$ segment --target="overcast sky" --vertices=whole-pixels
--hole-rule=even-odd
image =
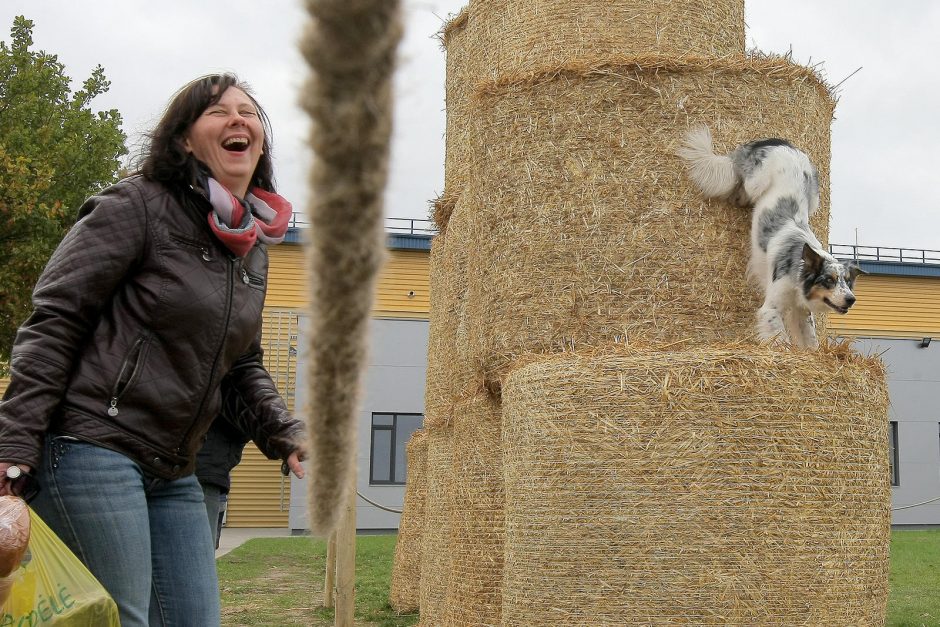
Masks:
[[[935,42],[940,32],[940,2],[933,0],[746,0],[747,45],[768,52],[793,51],[793,59],[804,64],[824,63],[820,69],[831,85],[861,69],[842,84],[832,132],[832,243],[855,243],[870,245],[940,250],[940,178],[937,173],[940,138],[940,73],[935,66]],[[92,102],[95,110],[118,108],[133,151],[141,133],[153,125],[173,92],[194,77],[211,72],[234,71],[251,84],[273,121],[276,171],[280,191],[302,209],[306,201],[306,173],[311,159],[304,148],[309,120],[295,102],[307,70],[296,48],[304,20],[301,0],[87,0],[0,0],[0,39],[7,41],[15,14],[34,20],[35,47],[57,55],[77,87],[99,63],[112,83],[109,93]],[[429,202],[443,190],[445,56],[435,35],[446,18],[462,9],[466,0],[402,0],[407,20],[396,83],[396,125],[385,215],[425,219]]]

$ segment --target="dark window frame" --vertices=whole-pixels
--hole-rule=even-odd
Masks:
[[[889,421],[889,432],[888,436],[889,454],[889,465],[891,486],[894,487],[900,486],[899,457],[898,432],[898,421]]]
[[[398,430],[398,420],[399,416],[421,417],[423,422],[424,414],[420,413],[400,412],[372,412],[371,417],[370,446],[369,485],[382,486],[406,486],[406,478],[400,481],[395,481],[396,457]],[[388,475],[390,480],[374,480],[375,464],[375,439],[377,431],[390,431],[390,443]],[[392,416],[392,425],[375,425],[375,416]]]

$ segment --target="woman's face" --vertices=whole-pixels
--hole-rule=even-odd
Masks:
[[[262,152],[264,137],[264,129],[254,103],[243,91],[235,87],[229,87],[222,95],[218,102],[205,109],[192,125],[184,136],[184,148],[209,167],[212,176],[239,198],[244,198]]]

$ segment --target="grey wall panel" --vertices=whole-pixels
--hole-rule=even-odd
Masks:
[[[891,406],[889,420],[898,422],[898,445],[900,485],[892,488],[892,508],[900,508],[940,497],[940,341],[931,343],[928,348],[919,348],[919,340],[874,338],[859,340],[855,348],[864,354],[880,354],[887,367]],[[892,523],[898,525],[940,525],[940,501],[905,509],[895,509],[892,515]]]
[[[855,347],[863,354],[880,354],[887,366],[890,380],[914,380],[940,382],[940,372],[935,367],[940,361],[940,341],[931,343],[928,348],[919,348],[920,340],[908,339],[876,339],[859,340]]]
[[[428,320],[374,319],[370,321],[368,365],[364,376],[358,423],[357,442],[357,490],[365,497],[381,505],[394,509],[402,509],[405,487],[397,485],[369,485],[372,413],[423,414],[428,340]],[[364,530],[397,529],[400,516],[371,505],[361,499],[357,499],[357,529]],[[289,523],[291,530],[307,529],[307,481],[292,478]],[[297,391],[297,407],[306,407],[306,391],[303,383],[299,383]],[[302,377],[306,367],[304,354],[298,358],[298,382],[303,381]],[[305,332],[307,325],[301,320],[299,345],[306,345]]]

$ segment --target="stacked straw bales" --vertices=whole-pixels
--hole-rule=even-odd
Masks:
[[[484,391],[456,405],[453,433],[453,485],[451,523],[452,566],[448,597],[448,611],[445,622],[449,625],[501,625],[505,506],[501,429],[501,408],[499,402]]]
[[[886,580],[890,492],[885,448],[887,393],[881,362],[842,349],[805,353],[740,344],[676,351],[630,348],[593,354],[555,356],[513,371],[503,389],[506,514],[506,554],[503,613],[505,625],[646,624],[744,625],[764,624],[873,625],[885,606],[887,587],[872,584]]]
[[[687,128],[703,122],[711,128],[719,152],[768,135],[787,138],[808,153],[820,172],[821,209],[811,222],[821,242],[828,241],[830,126],[835,105],[831,90],[816,73],[785,58],[744,53],[743,0],[472,0],[442,31],[447,53],[447,122],[445,192],[434,206],[440,232],[431,251],[432,304],[426,403],[428,442],[420,604],[423,625],[622,625],[883,624],[886,602],[890,489],[887,476],[885,376],[880,362],[825,343],[818,353],[759,346],[752,328],[760,297],[745,280],[751,212],[699,197],[674,152]]]
[[[470,146],[467,135],[470,94],[474,78],[470,71],[468,50],[464,49],[470,38],[466,30],[469,12],[465,8],[458,16],[451,20],[441,34],[441,39],[447,51],[446,64],[447,79],[445,86],[446,119],[445,136],[445,192],[435,205],[434,220],[441,233],[445,233],[449,218],[464,187],[469,176]]]
[[[427,495],[427,434],[425,430],[419,430],[413,433],[406,447],[408,478],[404,500],[403,512],[399,522],[398,535],[395,549],[394,568],[390,591],[390,604],[399,613],[416,612],[419,608],[420,589],[421,555],[424,544],[424,529]]]
[[[452,569],[451,525],[453,502],[453,428],[445,426],[427,429],[427,489],[423,541],[421,549],[419,598],[422,626],[427,627],[443,625],[447,610],[447,595]]]
[[[425,390],[425,426],[449,425],[451,421],[454,403],[472,393],[479,380],[479,367],[470,360],[466,309],[471,248],[477,237],[467,230],[472,226],[464,209],[459,206],[447,234],[438,235],[432,243],[430,262],[430,279],[431,299],[427,382]]]

